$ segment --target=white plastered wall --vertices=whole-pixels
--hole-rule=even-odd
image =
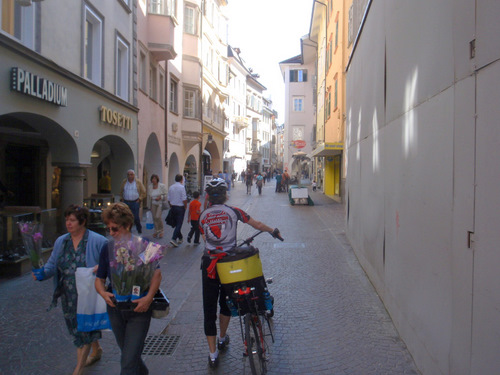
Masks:
[[[471,374],[494,373],[500,368],[498,349],[500,345],[500,295],[497,287],[500,283],[499,221],[500,194],[499,107],[500,88],[499,40],[500,26],[492,19],[500,13],[500,3],[491,0],[399,1],[385,0],[372,3],[347,73],[347,234],[361,263],[378,291],[417,364],[423,374]],[[469,58],[469,42],[476,37],[476,58]],[[469,249],[468,232],[473,232],[475,241]]]

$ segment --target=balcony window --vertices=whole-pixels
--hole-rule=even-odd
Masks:
[[[197,118],[197,98],[196,91],[191,89],[185,89],[184,92],[184,109],[183,113],[185,117],[196,118]]]
[[[197,31],[198,19],[198,13],[197,11],[194,7],[187,5],[184,8],[184,32],[189,34],[196,35],[197,35],[198,29]]]
[[[177,1],[178,0],[149,0],[149,13],[152,14],[163,15],[167,16],[176,17]]]

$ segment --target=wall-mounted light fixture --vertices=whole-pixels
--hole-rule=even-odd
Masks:
[[[201,134],[203,135],[201,136],[207,136],[207,144],[209,144],[213,142],[213,135],[211,133],[205,132]]]

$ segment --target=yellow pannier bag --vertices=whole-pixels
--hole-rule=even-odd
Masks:
[[[230,252],[227,256],[217,262],[217,271],[221,284],[230,284],[249,280],[263,276],[262,265],[260,258],[258,249],[252,247],[248,248],[237,248],[234,252]]]

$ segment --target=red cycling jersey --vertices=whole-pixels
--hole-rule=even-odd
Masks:
[[[202,212],[199,219],[200,227],[200,232],[205,235],[206,241],[206,250],[217,250],[228,251],[233,249],[236,247],[237,237],[237,224],[238,220],[246,223],[250,220],[250,216],[245,212],[238,208],[225,205],[213,205]]]

